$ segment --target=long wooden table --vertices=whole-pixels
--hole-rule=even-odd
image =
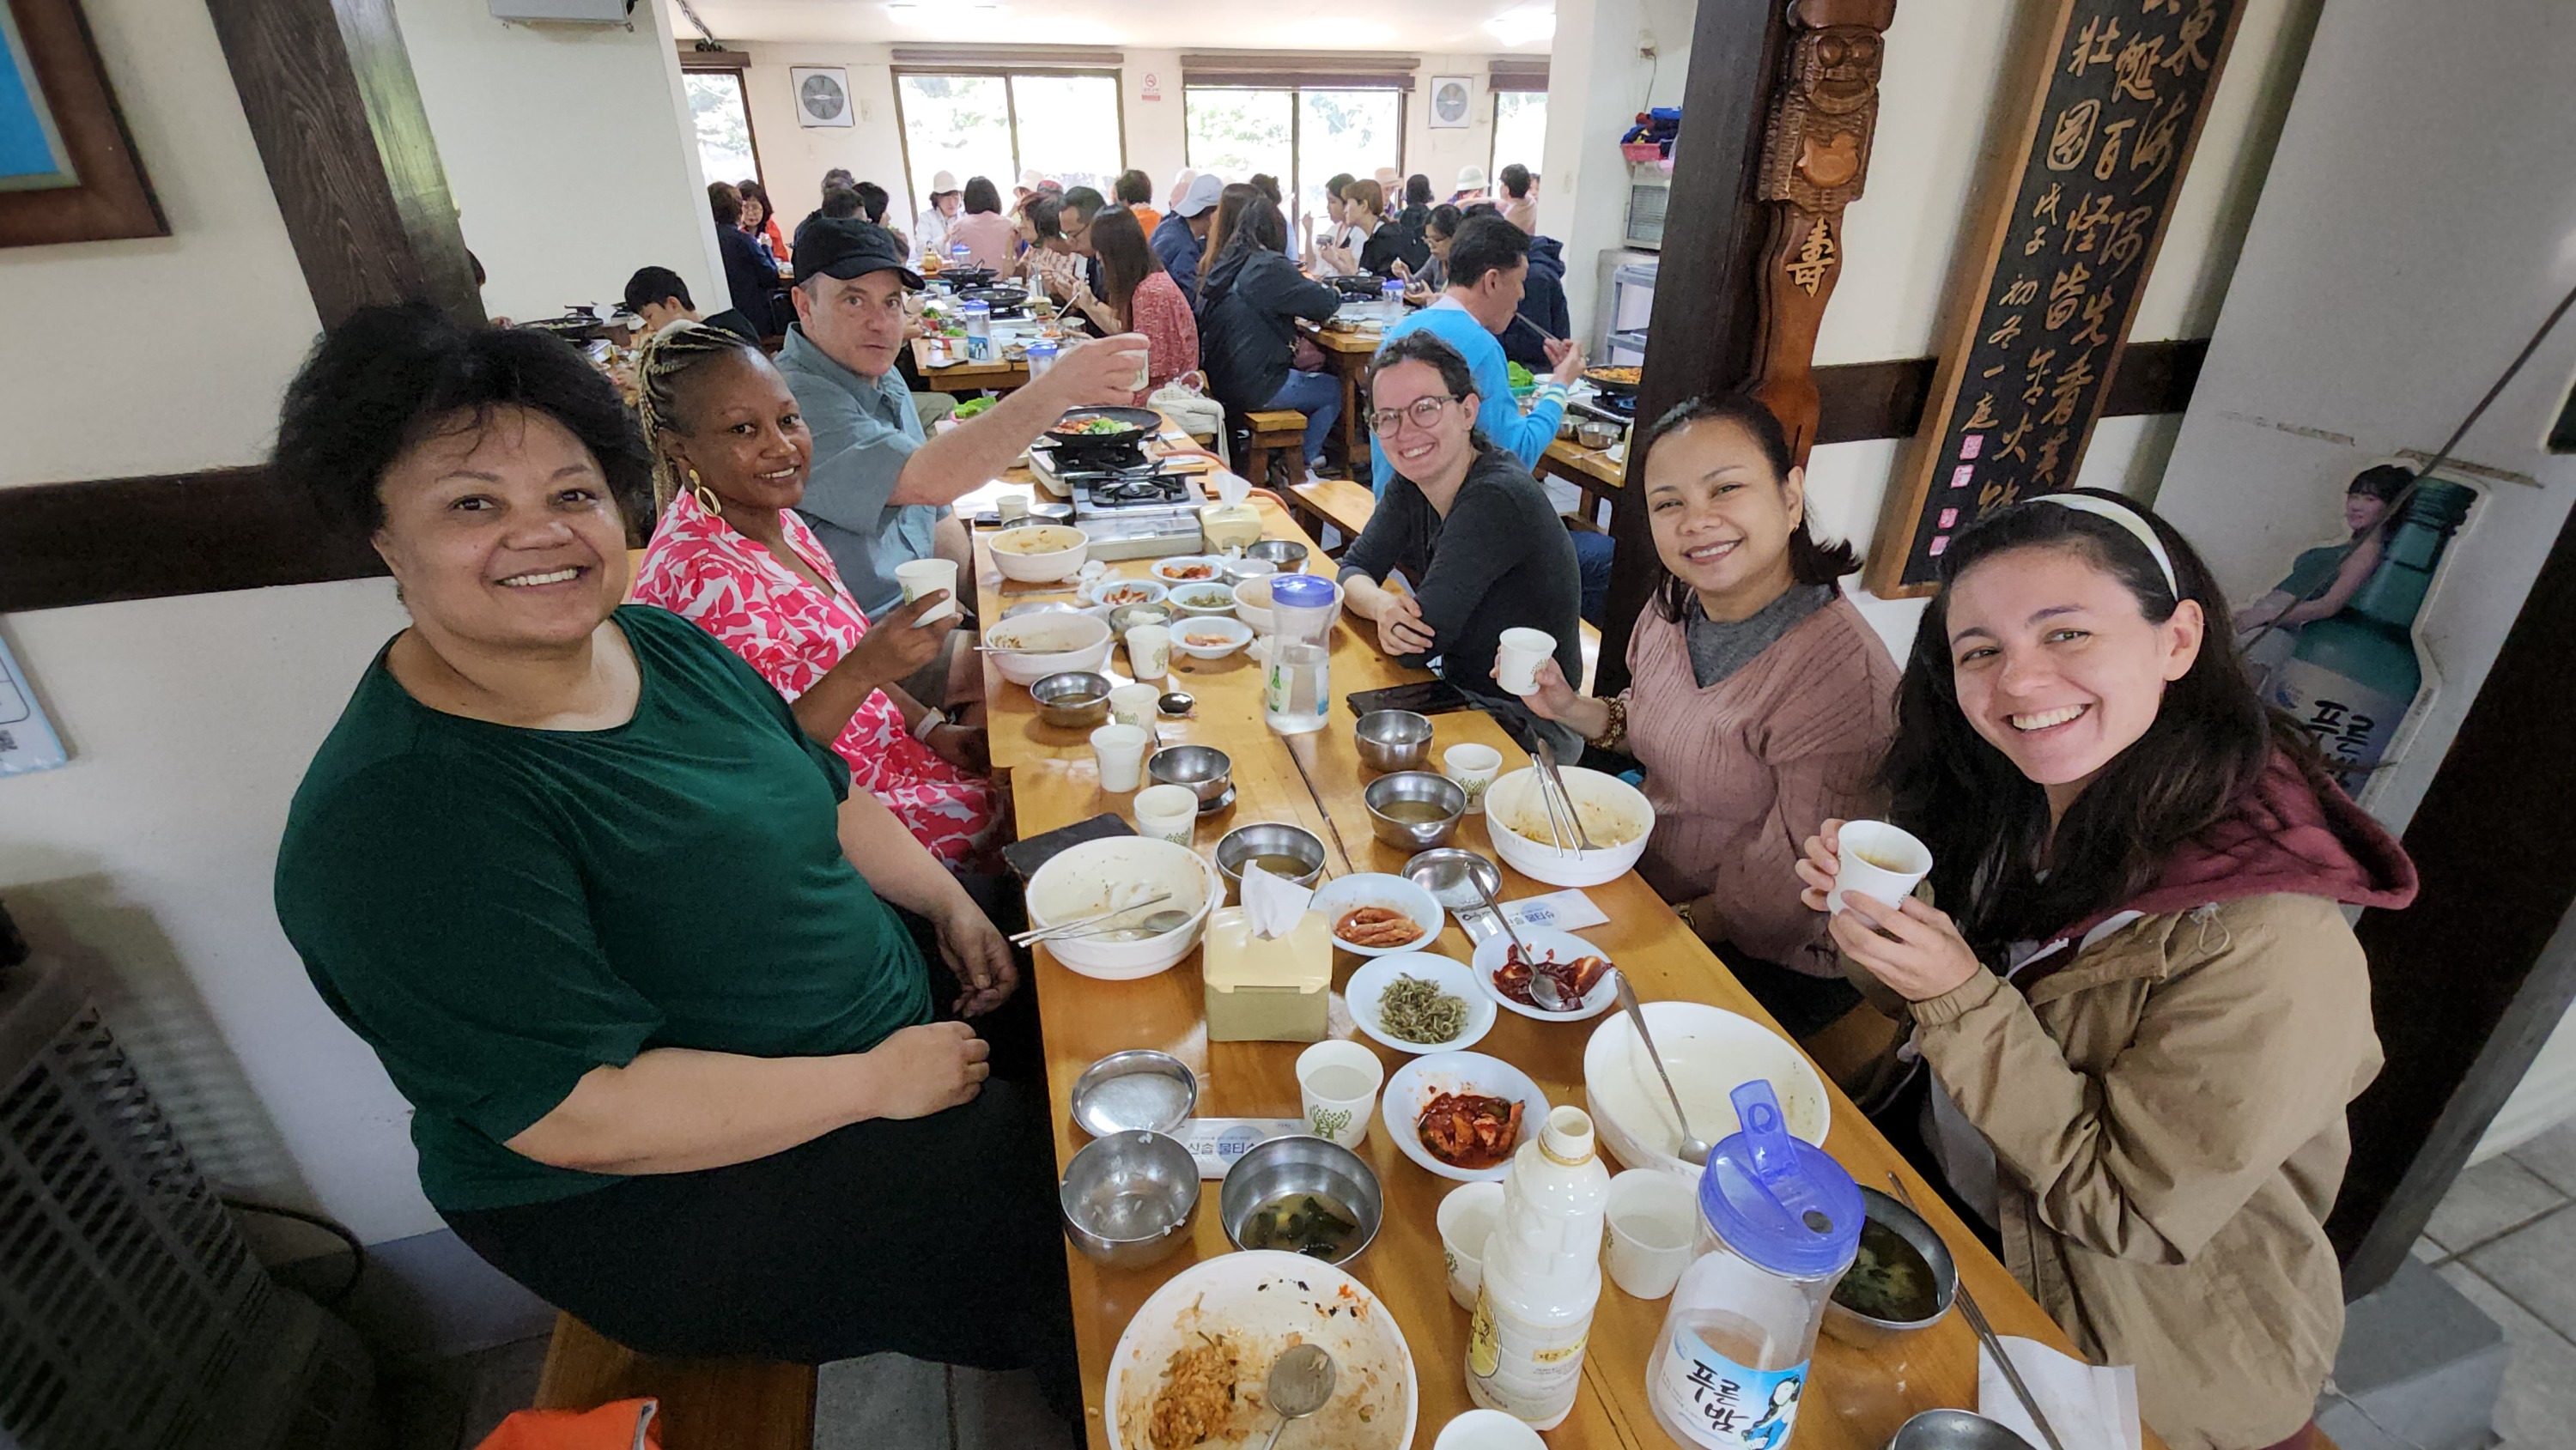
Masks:
[[[1069,1089],[1086,1065],[1114,1051],[1149,1047],[1176,1054],[1199,1075],[1201,1116],[1297,1117],[1300,1099],[1292,1065],[1303,1044],[1207,1042],[1196,954],[1149,980],[1110,984],[1070,973],[1040,948],[1035,967],[1060,1170],[1088,1139],[1068,1121]],[[1199,699],[1195,718],[1163,725],[1163,744],[1208,743],[1229,753],[1239,797],[1230,809],[1200,821],[1196,845],[1204,853],[1232,826],[1266,819],[1297,823],[1325,839],[1332,871],[1397,871],[1408,854],[1375,841],[1359,793],[1370,774],[1357,759],[1346,707],[1321,734],[1283,739],[1262,724],[1258,669],[1241,655],[1216,663],[1189,661],[1178,682]],[[1468,1316],[1449,1300],[1434,1213],[1452,1183],[1422,1171],[1389,1142],[1381,1120],[1359,1150],[1380,1178],[1386,1203],[1381,1233],[1350,1269],[1393,1310],[1415,1358],[1421,1404],[1415,1446],[1428,1447],[1446,1422],[1469,1407],[1463,1368]],[[1976,1405],[1978,1349],[1970,1327],[1955,1313],[1934,1328],[1866,1352],[1822,1338],[1797,1428],[1797,1450],[1879,1450],[1905,1418],[1923,1409]],[[1587,892],[1610,922],[1584,931],[1649,1000],[1694,999],[1777,1025],[1634,873]],[[1026,691],[987,673],[994,762],[1008,770],[1021,833],[1028,836],[1107,812],[1128,815],[1133,796],[1102,792],[1084,733],[1040,725]],[[1630,1299],[1605,1278],[1576,1406],[1551,1444],[1657,1450],[1671,1444],[1647,1408],[1643,1375],[1667,1302]],[[1950,1246],[1967,1284],[2000,1333],[2023,1335],[2072,1352],[2066,1337],[1841,1092],[1829,1090],[1833,1120],[1825,1147],[1865,1185],[1898,1174]],[[1191,1263],[1230,1251],[1207,1182],[1187,1246],[1163,1263],[1135,1271],[1104,1268],[1067,1247],[1091,1447],[1108,1445],[1102,1400],[1106,1366],[1129,1319],[1158,1286]],[[1556,1104],[1586,1105],[1580,1057],[1597,1021],[1548,1025],[1508,1012],[1477,1048],[1525,1070]],[[1341,693],[1425,678],[1380,654],[1366,625],[1346,617],[1332,641],[1332,686]],[[1435,717],[1435,753],[1465,740],[1517,752],[1488,716],[1465,711]],[[1024,593],[1004,593],[981,534],[975,558],[984,619]],[[1339,991],[1360,958],[1337,952],[1331,1034],[1360,1041]],[[1468,817],[1454,842],[1494,858],[1482,816]],[[1270,536],[1311,544],[1279,508],[1262,501]],[[1504,867],[1504,900],[1554,890]],[[1465,960],[1472,952],[1453,922],[1428,949]],[[1116,573],[1142,576],[1146,561],[1113,566]],[[1391,1071],[1404,1059],[1375,1047]],[[1290,753],[1314,780],[1311,794]]]
[[[1296,324],[1300,335],[1316,343],[1330,361],[1342,384],[1341,428],[1349,465],[1357,476],[1368,456],[1369,442],[1358,393],[1360,381],[1380,345],[1384,331],[1378,325],[1370,325],[1355,331],[1330,329],[1302,320]]]
[[[1581,516],[1588,522],[1593,521],[1598,505],[1624,486],[1625,454],[1585,448],[1577,441],[1561,438],[1550,441],[1533,472],[1541,479],[1561,479],[1576,488],[1584,500]]]
[[[963,362],[935,366],[931,363],[930,338],[913,338],[910,343],[914,363],[926,385],[933,390],[955,394],[985,391],[1007,392],[1028,383],[1030,375],[1026,363],[1002,360],[997,356],[995,360],[986,362]],[[963,339],[949,339],[962,349]]]

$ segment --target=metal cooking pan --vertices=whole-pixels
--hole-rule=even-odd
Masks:
[[[1159,431],[1162,419],[1154,410],[1132,407],[1100,406],[1069,410],[1045,435],[1058,442],[1078,446],[1137,442]],[[1117,433],[1069,431],[1073,425],[1095,418],[1110,419],[1129,426]]]

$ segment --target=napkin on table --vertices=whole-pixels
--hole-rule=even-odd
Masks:
[[[1294,931],[1307,910],[1313,894],[1312,890],[1273,874],[1256,865],[1247,865],[1241,874],[1241,904],[1249,926],[1255,938],[1267,940],[1283,937]]]
[[[2024,1337],[1997,1335],[2030,1392],[2041,1405],[2065,1450],[2142,1450],[2143,1442],[2133,1366],[2096,1367]],[[2041,1434],[1990,1353],[1980,1347],[1979,1412],[2019,1434],[2035,1450],[2047,1450],[2048,1438]]]

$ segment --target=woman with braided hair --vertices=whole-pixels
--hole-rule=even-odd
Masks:
[[[750,664],[788,699],[801,727],[848,762],[854,785],[878,797],[952,871],[973,864],[993,842],[1001,813],[982,730],[968,728],[908,696],[895,684],[937,656],[947,626],[919,622],[948,598],[944,592],[888,611],[871,624],[843,585],[830,556],[793,509],[804,493],[812,443],[791,391],[759,349],[720,329],[682,324],[651,338],[637,367],[640,417],[653,464],[657,523],[639,571],[633,597],[689,618]]]

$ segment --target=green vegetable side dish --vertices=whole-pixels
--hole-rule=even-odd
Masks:
[[[1507,381],[1513,389],[1531,388],[1535,383],[1535,377],[1529,368],[1517,362],[1512,362],[1507,365]]]
[[[1460,997],[1443,991],[1437,982],[1398,974],[1379,999],[1379,1016],[1386,1031],[1409,1042],[1437,1046],[1454,1040],[1466,1029],[1467,1007]]]
[[[953,416],[960,420],[970,419],[987,411],[995,405],[996,400],[988,396],[980,396],[968,400],[956,406]]]
[[[1358,1228],[1357,1215],[1338,1201],[1311,1193],[1295,1192],[1257,1208],[1247,1219],[1241,1236],[1243,1247],[1301,1253],[1332,1263],[1341,1258]]]

